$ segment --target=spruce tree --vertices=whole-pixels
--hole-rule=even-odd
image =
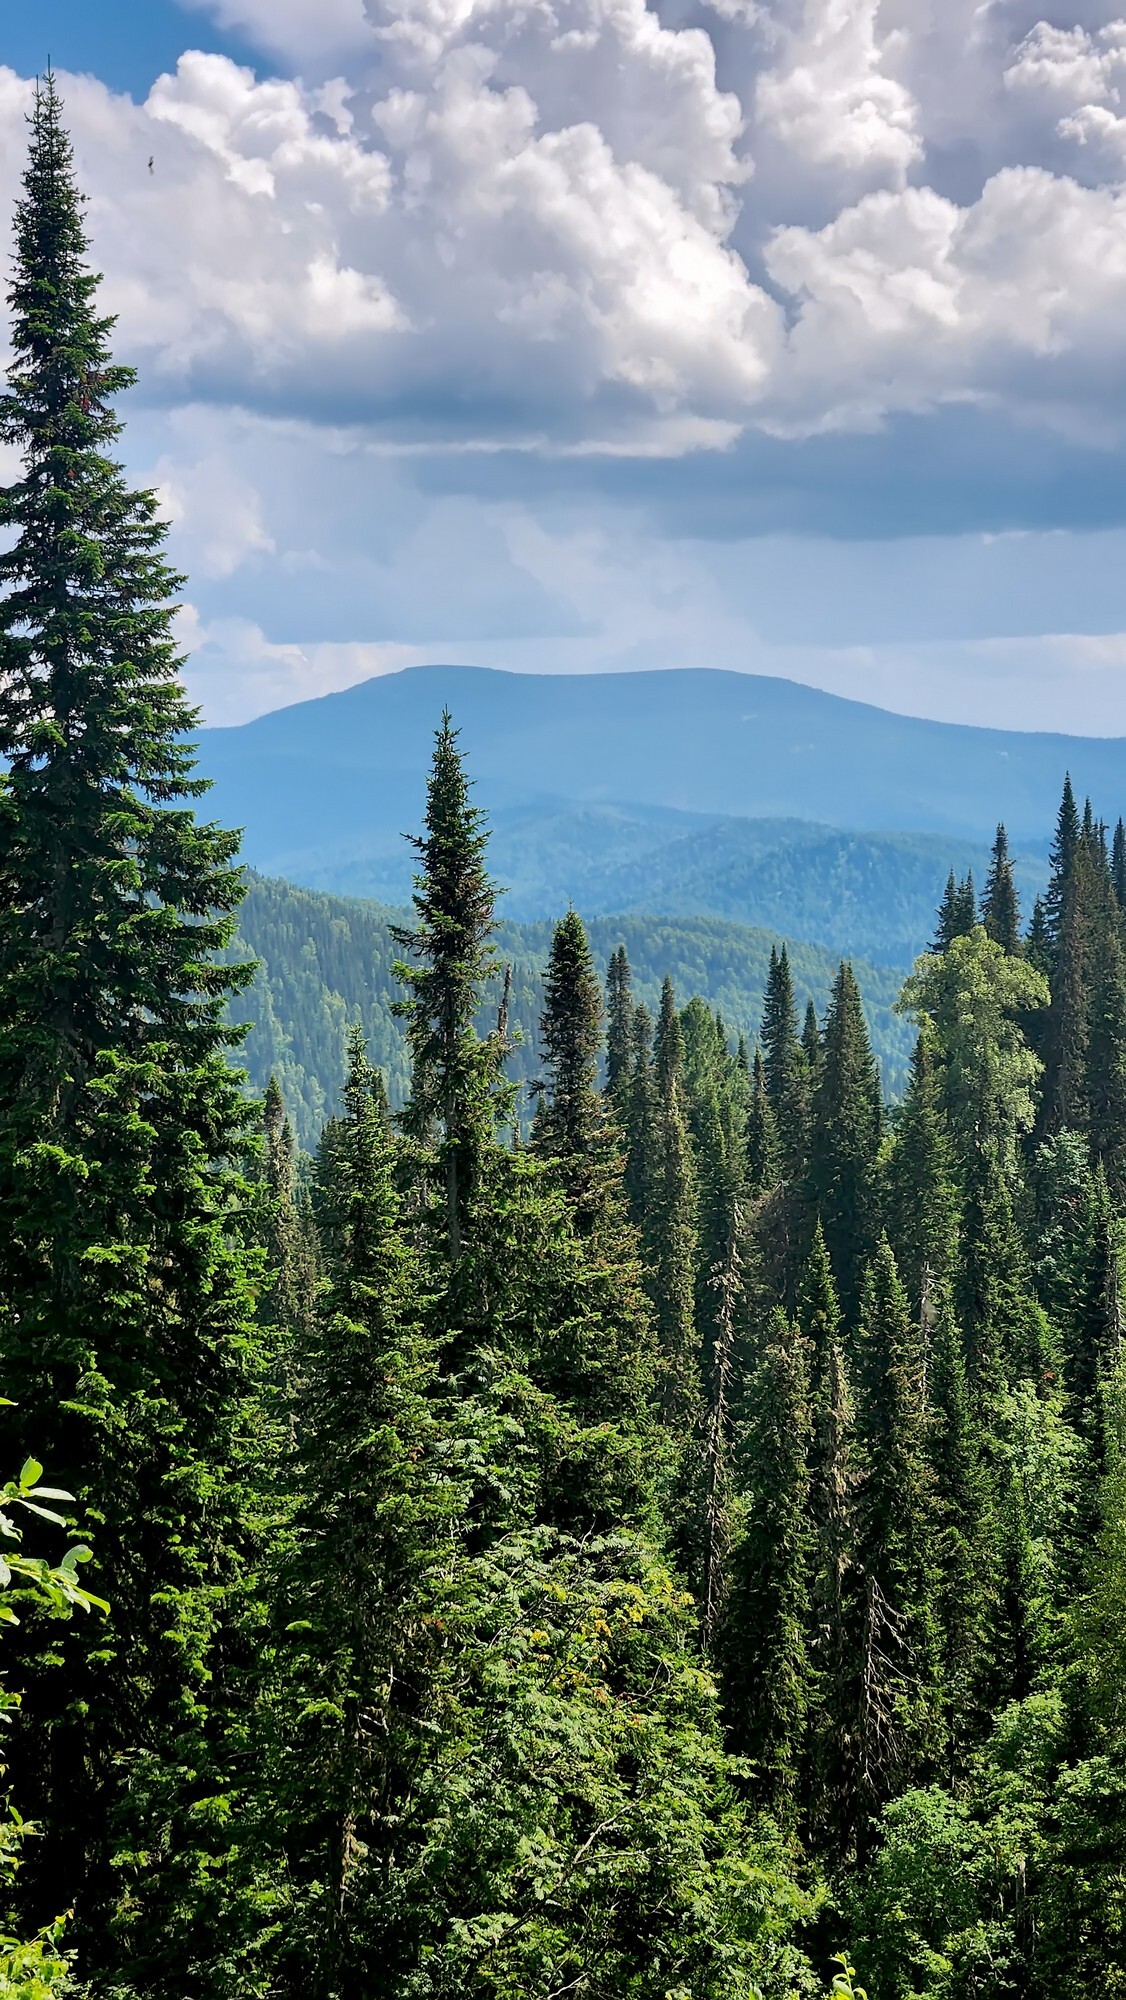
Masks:
[[[676,1437],[685,1438],[693,1433],[700,1416],[701,1383],[695,1313],[695,1279],[697,1244],[697,1189],[685,1098],[682,1033],[671,980],[665,978],[654,1050],[654,1101],[653,1152],[649,1202],[643,1233],[643,1258],[664,1363],[662,1410]]]
[[[843,963],[834,982],[824,1030],[822,1067],[814,1102],[805,1195],[811,1215],[820,1219],[846,1320],[855,1314],[863,1267],[874,1240],[875,1171],[881,1136],[882,1106],[879,1073],[871,1049],[859,991],[850,965]]]
[[[936,914],[936,936],[929,948],[932,952],[942,953],[957,933],[959,892],[955,870],[950,868],[943,895]]]
[[[761,1037],[767,1092],[774,1118],[784,1173],[791,1178],[801,1172],[806,1156],[809,1113],[809,1081],[806,1061],[797,1030],[796,1006],[786,944],[779,951],[772,946],[764,1004]]]
[[[1012,1178],[994,1149],[985,1149],[974,1160],[968,1178],[955,1291],[956,1312],[964,1333],[970,1389],[976,1413],[988,1433],[994,1425],[998,1402],[1007,1384],[1022,1378],[1040,1382],[1055,1360],[1055,1342],[1042,1308],[1034,1295],[1026,1254],[1014,1218]]]
[[[765,1070],[760,1050],[756,1048],[753,1067],[747,1122],[747,1183],[749,1195],[757,1197],[776,1185],[778,1173],[778,1143],[773,1111],[766,1086]]]
[[[1065,778],[1050,855],[1050,878],[1044,904],[1045,921],[1049,951],[1053,959],[1058,949],[1067,888],[1075,859],[1081,843],[1082,828],[1069,773]]]
[[[546,976],[540,1037],[549,1077],[549,1097],[535,1137],[538,1149],[556,1161],[582,1229],[592,1226],[615,1167],[597,1084],[598,1060],[601,1042],[601,997],[585,929],[573,909],[554,929]]]
[[[736,1213],[741,1211],[746,1191],[746,1109],[741,1074],[729,1053],[721,1020],[697,997],[683,1010],[680,1023],[684,1049],[684,1078],[697,1193],[696,1319],[705,1383],[709,1383],[725,1317],[723,1273],[729,1269]]]
[[[924,1772],[938,1745],[939,1639],[934,1603],[934,1493],[925,1451],[926,1421],[919,1336],[886,1237],[879,1246],[865,1280],[859,1340],[857,1411],[863,1470],[857,1497],[856,1562],[862,1582],[863,1609],[854,1664],[857,1693],[858,1790],[860,1806],[871,1813],[898,1787]]]
[[[1009,955],[1020,951],[1020,909],[1004,825],[999,823],[991,856],[991,861],[982,902],[982,921],[987,933]]]
[[[1044,1078],[1039,1120],[1040,1130],[1046,1134],[1062,1129],[1085,1130],[1088,1122],[1087,1076],[1091,989],[1099,937],[1099,892],[1089,844],[1080,836],[1067,862],[1066,872],[1059,875],[1049,895],[1049,918],[1052,938],[1051,999],[1043,1033]]]
[[[814,1090],[819,1079],[822,1052],[821,1045],[821,1034],[814,1003],[811,997],[807,1002],[801,1039],[802,1047],[806,1060],[810,1091]]]
[[[827,1404],[832,1353],[841,1331],[841,1315],[822,1225],[818,1220],[798,1292],[796,1322],[800,1333],[807,1345],[811,1403],[815,1433],[812,1448],[815,1460],[818,1449],[817,1424]],[[820,1483],[815,1465],[814,1488]]]
[[[616,949],[609,961],[606,986],[606,1094],[615,1108],[620,1108],[632,1072],[634,1048],[632,982],[628,956],[624,944]]]
[[[935,940],[930,948],[935,953],[943,953],[957,937],[968,935],[973,929],[977,920],[977,908],[972,873],[959,882],[952,868],[949,874],[942,901],[939,907]]]
[[[206,784],[192,774],[195,715],[181,690],[172,624],[179,581],[162,559],[164,532],[152,493],[131,491],[112,452],[121,427],[112,405],[134,378],[110,358],[111,320],[100,315],[60,103],[51,76],[36,88],[10,292],[12,354],[0,430],[21,467],[0,498],[0,1016],[0,1291],[7,1307],[1,1388],[17,1404],[12,1428],[99,1520],[98,1553],[115,1605],[107,1632],[68,1629],[52,1672],[35,1672],[32,1623],[16,1635],[25,1711],[13,1755],[21,1803],[42,1829],[20,1876],[21,1899],[33,1920],[73,1905],[81,1968],[101,1985],[128,1978],[153,1997],[206,1990],[227,1947],[185,1903],[221,1874],[223,1805],[205,1823],[194,1810],[202,1791],[223,1801],[226,1593],[237,1577],[246,1495],[234,1445],[247,1374],[249,1291],[243,1241],[250,1197],[240,1170],[251,1111],[225,1058],[227,1005],[251,973],[219,962],[241,894],[236,837],[193,816]]]
[[[813,1544],[809,1600],[809,1656],[811,1671],[811,1697],[805,1772],[805,1809],[810,1830],[819,1851],[841,1856],[848,1852],[854,1833],[859,1775],[854,1633],[863,1614],[862,1579],[855,1562],[856,1502],[858,1471],[854,1404],[850,1375],[842,1341],[835,1337],[829,1347],[823,1381],[813,1396],[809,1494],[808,1502]],[[823,1266],[821,1318],[825,1327],[831,1326],[837,1306],[826,1259]]]
[[[656,1107],[655,1084],[652,1065],[653,1031],[652,1019],[643,1003],[638,1003],[633,1012],[632,1029],[633,1047],[628,1089],[623,1090],[624,1118],[626,1133],[626,1163],[625,1186],[630,1217],[639,1233],[644,1231],[653,1185]]]
[[[985,1727],[982,1688],[990,1611],[995,1588],[990,1487],[981,1432],[972,1407],[966,1375],[962,1336],[955,1317],[948,1285],[937,1285],[929,1302],[927,1333],[929,1340],[927,1454],[933,1479],[936,1535],[934,1548],[935,1606],[941,1635],[943,1729],[948,1772],[952,1780],[963,1773],[968,1752]]]
[[[1113,839],[1111,866],[1113,887],[1117,904],[1120,912],[1126,912],[1126,824],[1120,816],[1116,824]]]
[[[298,1339],[312,1305],[317,1281],[316,1256],[308,1218],[299,1199],[295,1142],[281,1089],[275,1076],[271,1076],[263,1104],[265,1190],[267,1203],[267,1254],[271,1280],[258,1304],[258,1322],[276,1330],[277,1364],[288,1371],[288,1347]]]
[[[393,1140],[380,1113],[361,1029],[350,1035],[348,1077],[329,1170],[338,1228],[327,1246],[329,1284],[312,1322],[301,1401],[294,1519],[275,1588],[280,1644],[282,1742],[272,1777],[281,1846],[288,1847],[294,1907],[282,1953],[290,1989],[328,2000],[360,1995],[406,1974],[419,1946],[409,1933],[410,1808],[427,1742],[427,1709],[449,1645],[443,1634],[464,1494],[451,1474],[457,1456],[441,1425],[435,1344],[424,1328],[425,1297],[417,1260],[400,1227]]]
[[[853,1563],[854,1503],[857,1471],[852,1390],[843,1346],[840,1309],[822,1229],[818,1222],[799,1288],[796,1321],[804,1345],[809,1387],[809,1423],[807,1500],[809,1563],[807,1650],[810,1672],[809,1712],[804,1763],[805,1813],[818,1846],[843,1852],[850,1837],[856,1776],[854,1692],[850,1666],[851,1630],[858,1614],[857,1579]]]
[[[913,1305],[919,1307],[932,1281],[948,1276],[953,1266],[957,1238],[958,1204],[952,1147],[942,1108],[933,1032],[924,1022],[915,1041],[906,1096],[894,1130],[892,1146],[882,1168],[883,1188],[882,1211],[897,1265]]]
[[[737,1450],[745,1485],[745,1529],[732,1555],[730,1583],[719,1652],[724,1671],[725,1705],[732,1749],[753,1761],[762,1801],[784,1818],[792,1814],[810,1689],[806,1629],[811,1543],[808,1509],[808,1454],[810,1427],[803,1343],[780,1310],[775,1315],[764,1352],[752,1376],[740,1414]]]
[[[1024,944],[1025,955],[1031,966],[1039,973],[1047,977],[1051,968],[1052,954],[1046,905],[1043,897],[1038,896],[1034,903],[1028,931]]]
[[[1085,1075],[1086,1121],[1092,1156],[1102,1166],[1114,1201],[1120,1206],[1126,1198],[1126,948],[1119,922],[1106,913],[1100,927],[1089,987]]]
[[[502,1080],[508,1037],[500,1030],[482,1040],[475,1027],[482,986],[499,969],[493,938],[495,891],[485,863],[487,836],[484,813],[474,805],[449,712],[445,712],[438,730],[428,783],[424,834],[411,839],[420,864],[412,898],[418,922],[413,930],[393,926],[392,938],[415,962],[401,961],[394,969],[410,996],[394,1005],[406,1022],[412,1061],[411,1095],[403,1115],[404,1130],[426,1143],[436,1135],[445,1199],[445,1234],[451,1259],[459,1255],[484,1155],[511,1104]]]

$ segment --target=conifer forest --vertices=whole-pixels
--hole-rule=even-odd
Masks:
[[[982,890],[952,874],[932,939],[895,1002],[910,1061],[894,1101],[873,1051],[858,977],[842,962],[822,1007],[799,1005],[789,950],[772,952],[761,1022],[744,1034],[666,977],[656,1007],[641,1003],[624,941],[597,960],[574,908],[552,931],[540,1019],[519,1033],[497,932],[486,817],[450,716],[438,717],[411,912],[396,929],[397,1089],[353,1026],[337,1112],[300,1146],[282,1087],[248,1088],[238,1050],[253,969],[231,952],[245,882],[236,834],[210,822],[172,626],[179,591],[153,494],[131,489],[113,453],[130,372],[113,361],[60,102],[49,77],[36,96],[9,296],[12,350],[0,434],[21,468],[0,501],[0,1390],[4,1398],[2,1996],[25,2000],[771,2000],[1053,2000],[1126,1995],[1126,1382],[1120,1278],[1126,1235],[1126,835],[1116,801],[1076,799],[1064,775],[1046,896],[1022,911],[1003,828]]]

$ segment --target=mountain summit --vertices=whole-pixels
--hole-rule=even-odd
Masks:
[[[1001,818],[1018,841],[1046,839],[1067,769],[1081,798],[1088,791],[1113,811],[1126,802],[1126,740],[978,729],[901,716],[788,681],[707,669],[569,676],[519,674],[474,667],[426,666],[378,677],[341,692],[275,711],[244,725],[201,732],[201,770],[216,781],[212,801],[218,818],[245,826],[247,858],[257,867],[306,879],[313,856],[365,856],[398,845],[399,832],[418,824],[432,732],[444,708],[450,708],[471,771],[493,811],[571,803],[620,805],[713,818],[793,818],[864,830],[931,831],[982,839]]]

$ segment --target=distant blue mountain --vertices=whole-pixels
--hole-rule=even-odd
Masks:
[[[216,781],[211,803],[218,817],[246,827],[246,852],[255,866],[305,879],[318,856],[391,852],[400,830],[418,825],[433,728],[447,706],[459,728],[482,804],[492,810],[569,802],[628,805],[713,817],[794,818],[847,828],[950,833],[981,841],[1002,818],[1016,839],[1042,841],[1050,830],[1066,769],[1104,818],[1126,809],[1126,741],[979,729],[903,717],[780,679],[704,670],[573,676],[520,675],[477,668],[432,666],[409,669],[230,728],[205,730],[201,738],[201,769]]]

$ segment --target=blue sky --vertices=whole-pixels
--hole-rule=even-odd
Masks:
[[[142,101],[162,70],[174,70],[180,55],[189,44],[226,54],[241,62],[256,62],[261,51],[243,36],[221,27],[211,14],[179,5],[177,0],[34,0],[34,4],[17,4],[5,9],[0,26],[0,58],[23,75],[35,74],[50,59],[60,71],[93,73],[110,87]]]
[[[119,346],[142,378],[127,407],[130,470],[159,486],[188,583],[182,626],[190,684],[212,720],[229,720],[415,661],[441,659],[550,671],[703,664],[782,674],[907,711],[975,721],[1126,735],[1126,0],[1071,0],[1048,19],[1023,0],[431,0],[40,0],[0,18],[0,194],[8,212],[19,178],[28,79],[49,55],[59,71]]]

